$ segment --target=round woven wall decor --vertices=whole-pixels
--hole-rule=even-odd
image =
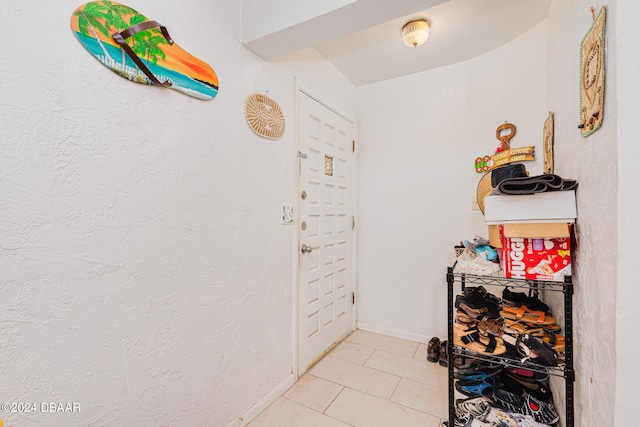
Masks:
[[[284,134],[286,127],[285,119],[282,111],[279,106],[275,101],[263,94],[254,93],[248,97],[245,103],[245,113],[247,121],[252,130],[259,135],[271,139],[280,139]]]

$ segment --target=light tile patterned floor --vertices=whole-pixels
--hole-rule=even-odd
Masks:
[[[426,345],[360,330],[356,330],[307,373],[292,387],[248,425],[248,427],[437,427],[447,416],[447,369],[438,364],[426,361]]]

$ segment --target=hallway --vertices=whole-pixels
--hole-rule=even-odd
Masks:
[[[356,330],[308,372],[292,387],[250,423],[248,427],[405,427],[409,426],[438,427],[447,415],[447,369],[436,363],[431,363],[426,360],[427,345],[360,330]]]

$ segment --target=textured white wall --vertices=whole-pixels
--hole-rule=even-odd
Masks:
[[[33,402],[80,402],[80,414],[1,414],[6,426],[145,425],[226,426],[283,383],[292,380],[296,228],[279,224],[280,203],[296,201],[296,150],[294,78],[298,77],[352,114],[356,89],[314,51],[274,64],[264,64],[240,45],[241,2],[189,0],[182,2],[139,0],[133,5],[145,15],[166,25],[178,44],[212,65],[219,74],[221,89],[215,101],[203,102],[179,93],[130,83],[107,70],[83,49],[69,30],[70,15],[81,2],[64,0],[49,8],[42,2],[1,2],[0,21],[4,33],[16,35],[0,39],[0,238],[0,401]],[[249,93],[267,90],[283,107],[289,128],[284,138],[275,142],[253,135],[244,118],[243,103]]]
[[[546,33],[545,23],[541,23],[517,39],[480,57],[457,65],[357,88],[359,190],[358,319],[361,325],[427,341],[432,336],[446,337],[446,266],[453,264],[455,243],[478,234],[486,236],[486,228],[481,211],[471,211],[472,201],[480,176],[474,171],[474,161],[477,156],[493,153],[500,142],[495,138],[495,129],[507,120],[517,126],[517,134],[512,141],[513,147],[535,145],[541,153],[542,126],[547,114],[544,104],[544,88]],[[543,172],[541,160],[527,163],[527,168],[534,174]]]
[[[579,118],[579,52],[580,42],[592,23],[590,8],[593,4],[598,10],[600,5],[587,0],[553,1],[548,17],[549,29],[548,38],[546,108],[555,112],[555,158],[556,172],[563,176],[578,179],[580,184],[577,195],[580,248],[574,251],[574,280],[575,286],[574,305],[576,385],[576,426],[586,427],[612,424],[615,396],[616,359],[615,348],[617,265],[618,247],[616,243],[618,207],[617,94],[616,39],[616,5],[612,1],[607,7],[607,44],[606,97],[605,116],[602,128],[588,138],[582,139],[578,130]],[[556,313],[560,314],[561,301],[557,300],[553,303]],[[564,401],[556,401],[559,407],[564,409]]]
[[[615,59],[618,84],[618,177],[619,181],[618,259],[618,278],[616,312],[616,377],[615,426],[623,427],[637,424],[637,404],[634,398],[637,394],[637,375],[633,374],[637,363],[637,356],[640,352],[640,342],[632,337],[637,337],[637,309],[640,298],[639,274],[637,266],[636,248],[640,234],[640,224],[638,220],[640,209],[640,171],[637,160],[640,156],[640,149],[637,125],[640,114],[640,86],[637,81],[640,58],[638,54],[638,40],[640,40],[640,28],[637,24],[637,18],[640,14],[640,2],[633,0],[621,0],[617,2],[615,17],[617,54]]]

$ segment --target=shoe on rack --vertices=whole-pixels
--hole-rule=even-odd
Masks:
[[[481,333],[479,330],[462,330],[458,325],[454,325],[454,344],[457,346],[464,347],[475,352],[487,355],[499,355],[505,353],[507,350],[502,339],[493,335]]]
[[[500,299],[496,296],[487,291],[483,286],[478,286],[474,287],[470,286],[466,286],[463,292],[464,298],[472,304],[469,305],[473,306],[474,302],[480,300],[497,306],[501,305]]]
[[[464,312],[473,319],[480,319],[484,316],[487,316],[491,318],[500,318],[500,307],[499,305],[480,297],[471,300],[463,295],[457,295],[455,299],[455,307]]]
[[[465,395],[470,397],[485,396],[491,396],[494,391],[494,387],[492,383],[487,381],[477,380],[458,380],[455,384],[455,389],[459,392]]]
[[[482,373],[493,377],[499,374],[503,368],[503,365],[494,364],[487,362],[478,360],[474,360],[466,366],[458,368],[456,374],[461,375],[470,375]]]
[[[518,427],[517,423],[511,415],[501,410],[494,407],[492,402],[486,395],[461,401],[456,402],[456,413],[465,413],[471,415],[472,417],[490,425],[497,427]]]
[[[523,396],[517,395],[503,389],[494,389],[491,399],[495,402],[496,406],[508,412],[519,413],[525,415],[530,415],[536,422],[544,424],[553,424],[558,421],[559,417],[553,405],[539,400],[528,394]]]
[[[557,353],[553,348],[540,339],[530,334],[522,334],[512,335],[505,332],[502,336],[502,340],[506,348],[505,352],[511,357],[518,358],[522,355],[521,362],[523,363],[528,360],[534,363],[545,366],[558,366]]]
[[[482,421],[467,413],[461,412],[456,411],[456,415],[454,423],[454,427],[496,427],[492,424],[486,423]]]
[[[483,372],[465,374],[460,372],[454,372],[454,378],[456,379],[468,381],[483,381],[487,382],[494,385],[496,381],[493,376],[486,373],[481,373]]]
[[[463,413],[468,414],[476,418],[482,418],[493,404],[493,401],[489,397],[485,396],[479,396],[466,399],[460,399],[456,401],[456,407],[455,405],[456,414]]]
[[[541,311],[545,313],[549,313],[549,306],[544,303],[537,298],[528,296],[524,293],[520,292],[511,292],[507,286],[503,289],[502,300],[503,304],[513,307],[519,307],[523,305],[527,306],[530,309],[536,311]]]
[[[513,374],[520,378],[538,381],[542,381],[546,382],[549,378],[549,373],[541,373],[527,368],[521,367],[511,367],[506,369]]]
[[[505,369],[501,373],[500,378],[505,390],[518,395],[529,394],[544,402],[552,402],[552,393],[548,386],[547,381],[537,381],[533,379],[518,376]]]
[[[441,349],[440,341],[438,337],[432,337],[428,343],[427,348],[427,360],[431,362],[438,362],[440,355],[440,347]]]
[[[514,413],[510,415],[516,420],[518,427],[549,427],[549,425],[540,423],[534,420],[534,418],[529,415],[525,415],[517,413]]]
[[[535,363],[547,366],[558,366],[557,356],[558,352],[553,347],[546,343],[541,339],[530,334],[524,334],[522,337],[522,341],[530,350],[529,360]]]
[[[511,414],[494,407],[490,407],[490,409],[482,420],[485,422],[497,427],[519,427],[516,421]]]

